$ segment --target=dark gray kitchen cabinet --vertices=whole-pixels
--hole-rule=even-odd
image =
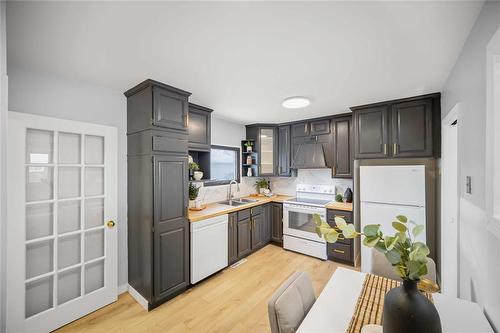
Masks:
[[[440,102],[440,93],[430,94],[389,101],[351,108],[353,112],[354,126],[355,159],[369,158],[387,158],[440,157],[440,121],[441,117]]]
[[[278,142],[277,127],[272,125],[257,124],[259,125],[247,125],[246,128],[247,140],[251,140],[255,142],[254,150],[257,155],[256,159],[257,163],[257,173],[253,176],[273,176],[277,175],[278,169]]]
[[[188,149],[187,118],[187,99],[190,94],[179,89],[151,80],[147,80],[124,93],[127,97],[128,197],[128,283],[148,301],[148,308],[151,309],[181,293],[189,287],[189,227],[187,214],[188,198]]]
[[[210,151],[211,141],[211,113],[213,110],[202,106],[191,103],[189,103],[188,137],[189,147],[190,150],[206,151]]]
[[[230,265],[234,263],[238,260],[238,224],[237,213],[230,213],[228,216],[228,264]]]
[[[353,137],[352,124],[352,117],[342,117],[332,119],[333,143],[333,157],[332,176],[335,178],[353,178],[353,165],[352,142]]]
[[[242,258],[250,253],[252,249],[251,228],[251,220],[249,208],[245,210],[238,212],[237,232],[238,236],[238,258]]]
[[[144,130],[153,128],[185,132],[188,132],[188,97],[192,94],[183,90],[149,79],[130,89],[124,93],[127,98],[127,133],[130,134]]]
[[[263,223],[261,235],[262,243],[265,244],[269,243],[271,241],[272,229],[272,204],[268,203],[268,204],[263,205]]]
[[[278,129],[278,176],[290,176],[291,172],[290,166],[291,164],[291,143],[290,130],[290,126],[279,126]]]
[[[310,131],[309,135],[320,135],[329,134],[330,132],[330,119],[323,119],[321,120],[311,121],[310,124]]]
[[[252,214],[251,219],[251,236],[252,242],[251,240],[252,245],[251,246],[252,250],[254,250],[260,247],[264,244],[262,236],[263,231],[264,227],[264,213],[260,213],[255,215]]]
[[[356,110],[354,113],[355,149],[355,158],[359,159],[366,158],[384,158],[389,156],[389,151],[388,142],[389,138],[388,125],[388,116],[389,110],[387,105],[382,105]]]
[[[283,205],[280,203],[271,203],[271,209],[272,233],[271,240],[276,243],[282,244],[283,240]]]
[[[327,255],[330,260],[349,264],[353,266],[355,265],[354,246],[354,239],[346,239],[340,234],[337,243],[327,243]],[[336,216],[341,217],[348,223],[353,223],[353,216],[352,212],[348,211],[335,210],[327,209],[327,222],[331,227],[336,227],[335,218]]]
[[[423,99],[393,104],[391,110],[391,129],[392,155],[395,157],[421,157],[432,156],[433,152],[432,117],[432,99]]]
[[[309,124],[308,122],[303,122],[299,123],[296,123],[291,125],[291,136],[292,138],[301,137],[305,137],[310,135]]]

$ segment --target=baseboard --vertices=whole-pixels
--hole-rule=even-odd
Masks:
[[[129,288],[128,284],[125,284],[118,286],[117,291],[118,291],[118,295],[120,295],[128,291],[128,286]]]
[[[128,291],[131,296],[147,311],[149,311],[149,305],[147,300],[138,292],[132,287],[129,284],[128,286]]]

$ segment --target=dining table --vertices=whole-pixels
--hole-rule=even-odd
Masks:
[[[335,333],[346,332],[353,316],[367,273],[340,267],[337,268],[297,330],[298,333],[318,333],[322,332]],[[441,320],[442,332],[457,333],[473,333],[494,332],[486,318],[479,304],[446,295],[439,293],[433,293],[432,298]]]

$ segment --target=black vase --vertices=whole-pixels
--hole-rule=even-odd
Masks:
[[[344,193],[344,197],[343,198],[346,203],[352,203],[353,199],[353,194],[352,190],[348,187],[345,191]]]
[[[383,308],[383,313],[382,324],[384,333],[399,333],[403,332],[408,333],[442,333],[440,318],[438,313],[433,303],[418,290],[417,285],[417,281],[408,280],[404,280],[402,285],[396,288],[391,289],[385,296]]]

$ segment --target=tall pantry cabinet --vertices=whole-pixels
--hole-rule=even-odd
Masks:
[[[147,80],[125,92],[127,99],[128,189],[128,271],[129,285],[146,300],[150,309],[174,297],[185,290],[189,284],[189,228],[187,214],[188,202],[188,98],[191,93],[151,80]]]

